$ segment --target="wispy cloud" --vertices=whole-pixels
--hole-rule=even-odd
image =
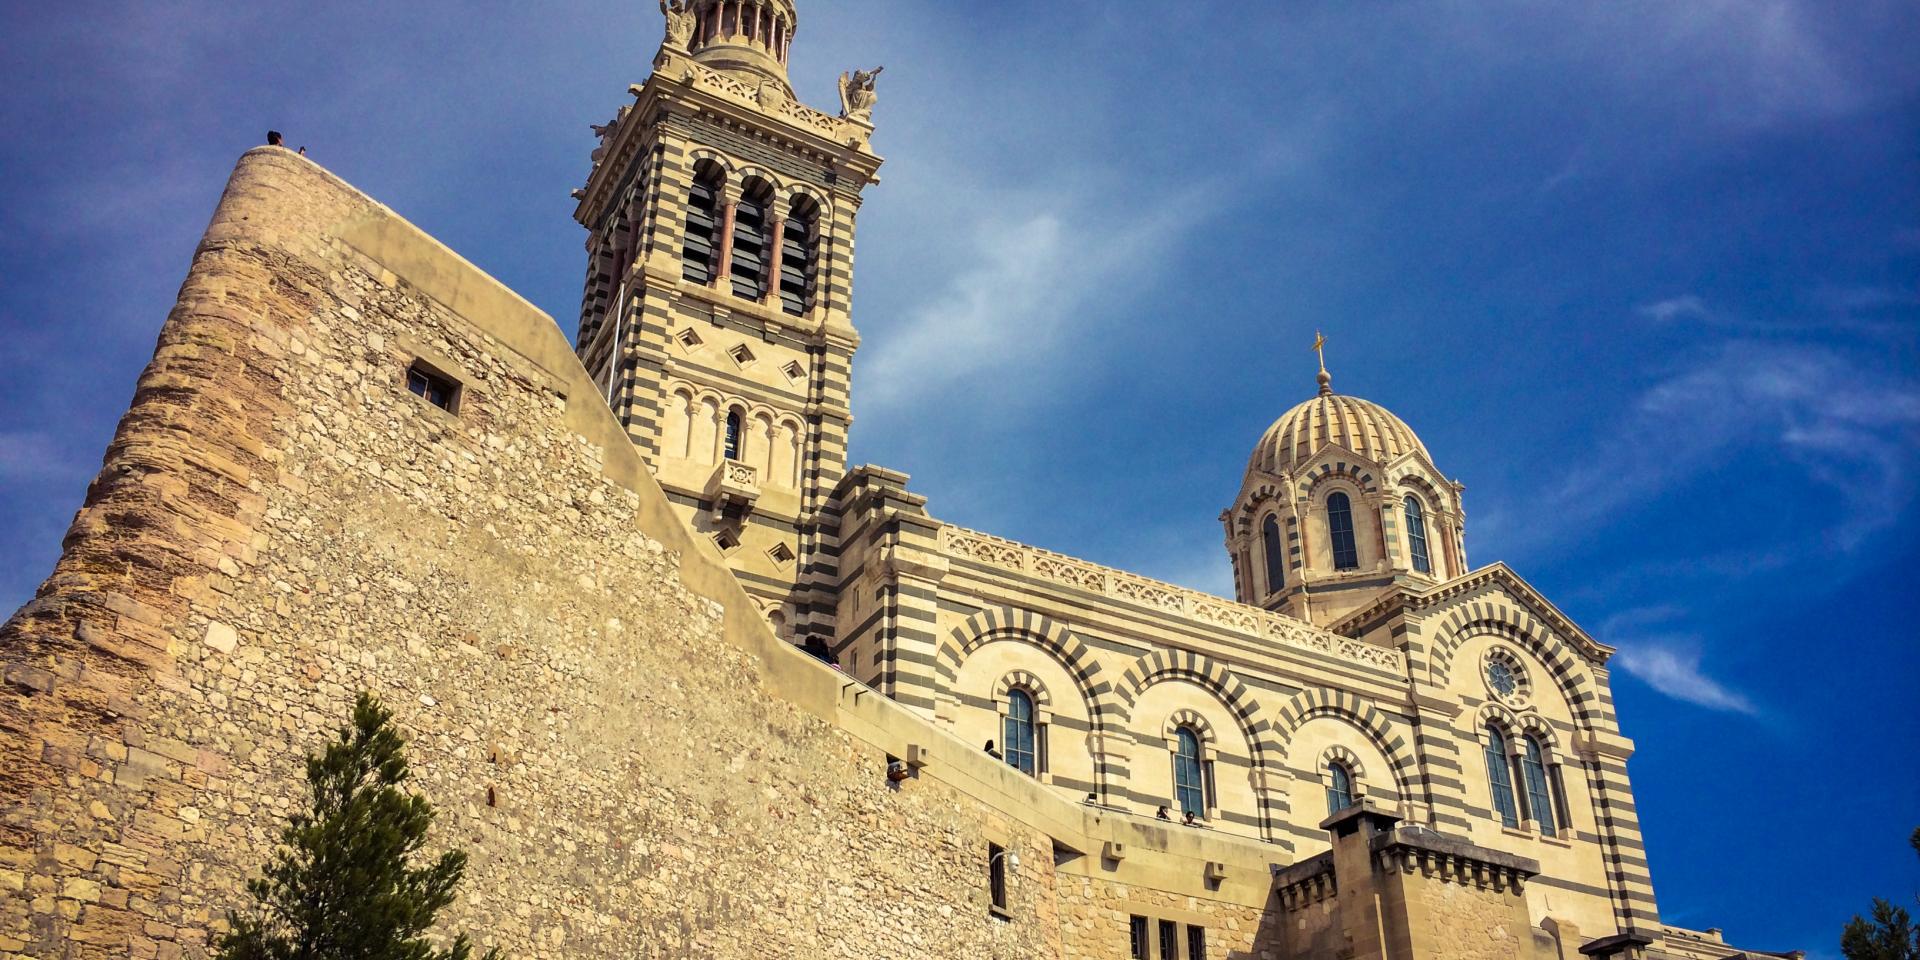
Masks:
[[[1627,502],[1644,502],[1729,461],[1736,452],[1752,452],[1828,492],[1839,506],[1821,527],[1806,528],[1813,548],[1848,550],[1897,517],[1916,494],[1916,450],[1920,448],[1920,387],[1875,372],[1831,347],[1735,339],[1717,346],[1696,362],[1648,388],[1630,407],[1617,428],[1549,493],[1545,515],[1557,521],[1535,532],[1548,536],[1569,525],[1590,523]]]
[[[1702,672],[1700,656],[1697,652],[1675,648],[1654,640],[1640,640],[1621,647],[1613,662],[1661,693],[1673,698],[1711,709],[1757,715],[1759,711],[1746,696],[1735,692]]]
[[[864,399],[878,408],[895,410],[937,401],[957,384],[988,376],[998,379],[1056,365],[1057,353],[1078,335],[1096,328],[1100,305],[1153,279],[1139,266],[1156,262],[1161,251],[1179,246],[1185,233],[1208,212],[1197,191],[1181,190],[1144,208],[1130,207],[1124,220],[1112,206],[1069,202],[1035,211],[1032,206],[984,196],[973,210],[1029,210],[1013,218],[982,212],[973,224],[971,244],[960,254],[965,265],[911,306],[909,315],[874,346],[861,372]],[[994,391],[973,391],[969,403],[994,403]],[[1018,395],[1030,400],[1037,396],[1039,382],[1027,380]],[[1062,382],[1057,372],[1045,382]]]
[[[1661,323],[1668,323],[1685,318],[1704,318],[1709,316],[1704,301],[1696,295],[1687,294],[1642,305],[1635,310],[1640,315]]]
[[[1667,628],[1685,612],[1673,606],[1653,606],[1624,611],[1605,621],[1600,630],[1602,639],[1619,650],[1611,662],[1666,696],[1710,709],[1756,716],[1761,712],[1749,698],[1703,672],[1699,637]]]

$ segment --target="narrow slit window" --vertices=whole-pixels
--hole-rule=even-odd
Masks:
[[[1557,823],[1541,746],[1537,738],[1530,734],[1523,737],[1523,748],[1522,763],[1530,813],[1542,834],[1551,837],[1557,835]]]
[[[1036,736],[1033,699],[1025,690],[1009,690],[1007,710],[1003,723],[1003,738],[1004,758],[1008,764],[1029,775],[1035,774],[1037,770]]]
[[[407,369],[406,383],[408,390],[436,407],[452,412],[456,403],[459,387],[455,381],[417,361]]]
[[[683,261],[683,278],[688,281],[704,285],[712,282],[718,236],[718,178],[708,173],[700,176],[690,189],[682,249]]]
[[[1262,526],[1262,543],[1267,589],[1269,593],[1278,592],[1285,586],[1284,573],[1285,559],[1281,534],[1277,519],[1271,515],[1267,515]]]
[[[1421,573],[1431,573],[1432,569],[1428,551],[1427,537],[1422,506],[1417,498],[1408,495],[1404,502],[1404,516],[1412,565],[1414,570]]]
[[[990,843],[988,847],[989,857],[989,888],[991,907],[1004,914],[1007,910],[1007,884],[1006,865],[1007,857],[1006,850],[999,845]]]
[[[1174,779],[1176,804],[1183,814],[1189,813],[1201,818],[1206,812],[1199,737],[1188,727],[1179,727],[1176,732],[1174,764]]]
[[[1129,960],[1150,960],[1150,935],[1148,918],[1140,915],[1131,915],[1129,926]]]
[[[724,451],[724,458],[728,460],[741,460],[742,421],[738,411],[730,411],[727,416],[725,424]]]
[[[1357,556],[1350,501],[1346,493],[1336,492],[1327,497],[1327,517],[1335,568],[1339,570],[1355,569],[1359,566]]]
[[[812,307],[814,292],[814,265],[815,257],[814,214],[797,208],[785,222],[780,239],[782,246],[780,266],[779,288],[782,310],[789,315],[803,315]]]
[[[1206,960],[1206,931],[1203,926],[1190,924],[1187,926],[1188,944],[1187,960]]]
[[[1158,924],[1160,955],[1160,960],[1178,960],[1178,924],[1170,920],[1160,920]]]
[[[1503,825],[1509,827],[1518,827],[1518,810],[1513,785],[1506,738],[1498,727],[1488,726],[1485,757],[1493,806]]]

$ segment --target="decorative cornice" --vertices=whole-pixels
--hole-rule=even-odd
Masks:
[[[834,117],[801,104],[771,82],[756,87],[700,64],[687,55],[663,47],[653,62],[653,72],[645,83],[631,85],[628,92],[636,102],[622,115],[607,144],[604,158],[595,166],[581,191],[575,217],[586,226],[589,212],[601,209],[649,133],[663,104],[679,104],[672,112],[705,112],[737,121],[785,141],[793,150],[814,156],[850,177],[856,195],[860,186],[878,182],[877,171],[882,161],[867,145],[872,129],[869,125]]]
[[[1383,872],[1418,873],[1427,878],[1521,895],[1525,882],[1540,873],[1540,863],[1535,860],[1479,846],[1465,840],[1420,827],[1402,827],[1371,837],[1370,844],[1376,867]]]

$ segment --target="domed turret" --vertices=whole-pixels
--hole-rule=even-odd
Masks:
[[[1426,448],[1406,423],[1384,407],[1364,399],[1332,393],[1330,375],[1322,372],[1320,394],[1291,408],[1277,419],[1257,443],[1249,460],[1248,469],[1274,473],[1290,473],[1330,445],[1338,445],[1376,463],[1388,463],[1414,451],[1430,459]]]
[[[692,20],[691,34],[685,45],[696,61],[712,69],[756,85],[764,80],[774,81],[791,97],[786,68],[790,46],[798,15],[792,0],[690,0],[677,0],[687,8]]]
[[[1254,445],[1236,503],[1222,514],[1239,600],[1323,624],[1331,623],[1402,580],[1429,584],[1460,575],[1466,571],[1460,485],[1441,476],[1424,444],[1404,420],[1375,402],[1334,393],[1323,361],[1316,395],[1281,414]]]

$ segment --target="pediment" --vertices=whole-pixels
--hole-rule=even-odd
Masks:
[[[1561,636],[1585,659],[1597,665],[1604,665],[1614,652],[1614,648],[1600,643],[1504,562],[1498,562],[1426,589],[1403,586],[1386,591],[1372,603],[1357,610],[1329,627],[1333,632],[1352,637],[1382,617],[1401,611],[1431,614],[1491,591],[1520,607]]]

